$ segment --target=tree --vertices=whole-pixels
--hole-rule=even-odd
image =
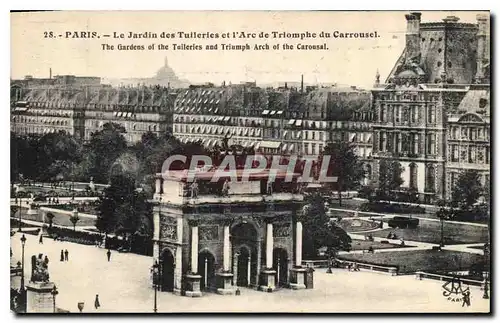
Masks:
[[[77,214],[75,214],[70,217],[70,221],[71,221],[73,225],[74,231],[76,231],[76,225],[77,223],[80,219]]]
[[[111,176],[111,185],[104,190],[104,196],[100,198],[98,205],[98,214],[96,222],[96,226],[101,232],[110,233],[128,233],[133,234],[137,232],[152,237],[153,228],[152,213],[152,209],[151,205],[148,201],[147,195],[136,190],[134,178],[123,175]]]
[[[339,250],[350,250],[351,239],[347,233],[343,229],[332,223],[326,213],[325,200],[320,194],[314,193],[306,197],[307,204],[304,208],[303,221],[303,253],[305,257],[312,258],[316,258],[318,255],[318,250],[322,247],[327,247],[328,254],[332,255],[336,254]]]
[[[91,167],[89,176],[93,177],[96,182],[105,183],[109,181],[109,172],[112,165],[115,161],[127,148],[127,143],[125,137],[122,135],[126,132],[124,127],[115,123],[105,123],[102,130],[92,133],[90,141],[87,147],[88,152],[94,157],[91,160],[93,165]]]
[[[467,170],[464,172],[462,172],[458,178],[456,185],[453,187],[452,196],[452,204],[459,207],[464,210],[469,210],[477,201],[482,194],[483,190],[480,181],[479,173],[474,170]]]
[[[379,174],[378,187],[379,197],[384,199],[393,197],[393,191],[398,190],[403,183],[404,182],[401,176],[404,170],[400,163],[396,161],[381,160],[379,164]]]
[[[329,143],[325,148],[323,154],[321,157],[320,166],[324,156],[330,156],[327,172],[327,176],[337,176],[337,183],[328,183],[330,187],[336,189],[338,193],[339,205],[342,205],[342,191],[350,189],[355,189],[359,187],[361,181],[365,175],[363,164],[359,159],[355,152],[355,146],[350,143],[342,142],[338,142],[334,143]]]

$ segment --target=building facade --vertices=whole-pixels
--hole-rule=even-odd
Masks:
[[[372,92],[373,106],[376,116],[373,125],[373,134],[374,138],[373,151],[375,178],[379,175],[381,161],[398,162],[403,168],[403,189],[411,189],[417,191],[422,201],[432,202],[449,196],[452,184],[451,176],[455,176],[456,172],[447,168],[458,170],[456,164],[450,164],[450,143],[455,147],[456,143],[449,132],[461,118],[457,116],[464,111],[475,110],[479,105],[479,100],[470,99],[478,96],[489,102],[489,90],[477,90],[472,83],[489,83],[489,52],[484,48],[489,48],[489,29],[483,16],[478,16],[478,24],[459,23],[458,17],[448,17],[437,23],[420,23],[421,13],[406,14],[407,24],[406,47],[384,84],[377,84]],[[474,160],[472,168],[485,169],[484,165],[479,165]],[[484,131],[489,131],[489,127],[483,127]]]
[[[84,139],[89,140],[93,132],[100,130],[105,123],[112,122],[123,126],[126,132],[124,135],[128,142],[132,143],[140,141],[144,133],[151,132],[159,136],[171,131],[173,105],[175,98],[175,93],[166,88],[156,87],[136,86],[138,87],[131,87],[105,88],[94,90],[85,107],[85,120],[84,128],[85,134]]]
[[[173,108],[176,93],[167,88],[142,86],[113,88],[108,86],[101,86],[57,85],[26,87],[13,85],[11,89],[11,131],[21,135],[55,133],[63,131],[82,140],[89,140],[93,132],[100,130],[105,123],[112,122],[122,125],[126,129],[125,137],[129,143],[140,141],[143,134],[149,131],[161,135],[171,131]]]
[[[317,88],[299,89],[293,88],[263,89],[250,84],[215,87],[195,87],[181,92],[177,97],[174,110],[174,135],[183,142],[199,142],[210,148],[217,144],[221,146],[223,138],[228,138],[228,144],[254,148],[259,153],[306,156],[318,156],[329,142],[342,141],[350,141],[356,146],[358,154],[368,161],[371,157],[371,132],[370,121],[373,115],[370,109],[370,97],[368,92],[350,88]]]

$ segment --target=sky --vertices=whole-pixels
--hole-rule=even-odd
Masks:
[[[404,49],[406,24],[405,11],[382,12],[274,11],[234,12],[198,11],[183,12],[139,11],[62,11],[60,12],[11,13],[11,78],[18,79],[28,75],[35,77],[48,77],[50,68],[54,76],[68,74],[109,78],[136,78],[153,76],[167,58],[169,65],[179,77],[194,83],[212,82],[219,85],[223,81],[235,83],[255,80],[258,84],[278,82],[299,82],[303,73],[305,83],[335,83],[369,87],[374,83],[376,71],[380,72],[383,81]],[[319,38],[306,40],[292,39],[125,39],[104,38],[104,34],[136,32],[175,33],[180,31],[205,33],[264,32],[316,33],[325,32],[377,32],[379,38],[359,39]],[[329,50],[321,51],[288,50],[242,51],[223,51],[219,46],[224,43],[253,45],[266,43],[270,45],[327,44]],[[446,16],[455,15],[463,22],[475,23],[477,12],[422,11],[422,22],[442,21]],[[205,45],[218,44],[218,50],[172,51],[172,45],[178,43]],[[71,32],[92,31],[103,37],[93,39],[65,38],[66,32]],[[155,50],[116,50],[118,45],[155,45]],[[103,42],[115,46],[115,50],[101,50]],[[158,44],[169,45],[170,50],[156,50]],[[55,38],[43,37],[52,31]]]

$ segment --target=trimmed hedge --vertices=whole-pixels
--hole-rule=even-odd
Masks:
[[[418,213],[425,213],[425,208],[418,206],[406,204],[372,201],[364,203],[360,206],[360,211],[368,212],[383,213],[409,214]]]
[[[77,231],[67,228],[62,228],[53,226],[53,227],[47,229],[48,234],[56,240],[63,241],[67,241],[81,244],[90,245],[95,245],[103,240],[100,234],[88,233],[90,232]]]
[[[471,222],[488,223],[489,219],[488,213],[484,210],[479,207],[476,207],[469,210],[453,210],[453,214],[452,216],[454,221]]]

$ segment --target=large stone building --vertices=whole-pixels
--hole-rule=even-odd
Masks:
[[[70,82],[70,85],[40,85],[29,87],[21,86],[14,84],[11,88],[11,131],[22,135],[31,134],[43,134],[63,131],[83,140],[89,140],[93,132],[100,130],[105,123],[110,122],[122,125],[126,131],[125,136],[128,142],[133,143],[140,140],[142,135],[149,131],[161,135],[171,131],[173,105],[176,93],[169,88],[144,86],[115,88],[99,85],[76,85]]]
[[[175,95],[170,89],[161,87],[154,87],[139,86],[135,87],[101,88],[93,92],[86,104],[85,111],[85,134],[84,139],[89,140],[93,132],[100,130],[105,123],[110,122],[116,123],[121,125],[126,129],[125,137],[129,143],[133,143],[141,140],[142,135],[147,132],[152,132],[159,136],[171,131],[172,117],[172,111]]]
[[[302,266],[302,226],[300,218],[303,202],[303,198],[296,182],[284,183],[284,174],[278,173],[273,184],[268,183],[269,174],[269,170],[251,176],[248,180],[242,181],[240,172],[236,181],[231,180],[228,175],[220,177],[218,181],[212,181],[215,172],[193,172],[194,181],[189,180],[190,174],[186,171],[173,171],[169,174],[158,174],[156,181],[156,189],[153,199],[154,205],[154,262],[159,264],[160,272],[156,278],[163,291],[194,297],[201,296],[203,292],[210,291],[222,294],[233,294],[237,286],[254,288],[268,292],[280,287],[304,288],[305,270]]]
[[[175,102],[174,115],[174,135],[182,141],[200,142],[208,147],[221,146],[223,138],[229,138],[228,144],[252,147],[257,151],[266,154],[276,154],[306,156],[318,156],[329,141],[350,141],[356,145],[358,154],[364,159],[369,160],[371,153],[371,129],[369,124],[373,114],[370,110],[370,93],[352,88],[339,88],[335,87],[298,89],[285,87],[276,89],[264,89],[257,87],[253,83],[247,84],[231,85],[218,87],[208,86],[193,87],[179,93]]]
[[[489,144],[483,142],[489,132],[489,85],[477,86],[470,84],[477,83],[489,83],[489,40],[488,17],[478,16],[478,24],[460,23],[458,17],[447,17],[441,22],[421,23],[421,13],[411,13],[406,15],[407,23],[406,46],[384,84],[376,84],[376,88],[372,91],[373,105],[376,116],[373,124],[374,140],[373,150],[375,178],[379,173],[380,160],[397,161],[403,166],[403,188],[417,190],[422,201],[431,202],[448,196],[457,170],[462,166],[457,165],[453,154],[462,154],[454,151],[450,158],[450,144],[456,148],[458,138],[453,137],[458,128],[463,128],[464,134],[467,127],[472,126],[470,113],[479,110],[482,117],[475,119],[476,124],[484,133],[481,139],[474,137],[482,153],[483,159],[465,157],[459,161],[470,163],[469,167],[485,171],[490,168],[485,165],[487,154],[489,157]],[[475,142],[467,147],[475,146]],[[464,124],[459,127],[456,123]]]

